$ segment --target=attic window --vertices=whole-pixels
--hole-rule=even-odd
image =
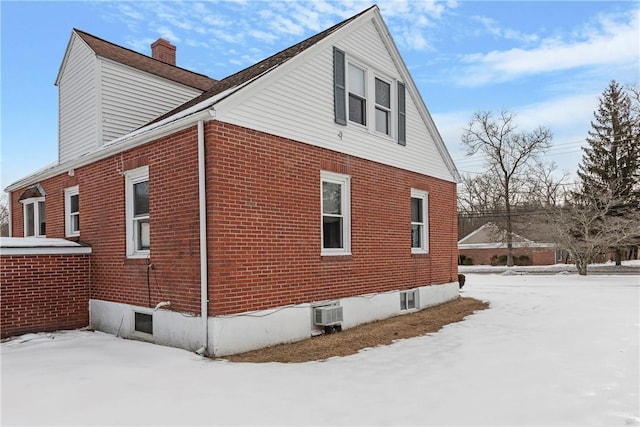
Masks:
[[[366,101],[365,78],[365,71],[362,69],[352,64],[349,64],[349,120],[366,126]]]
[[[340,125],[347,126],[349,122],[364,126],[369,132],[386,135],[395,139],[399,145],[406,145],[406,101],[405,84],[389,76],[385,76],[373,67],[362,63],[352,58],[344,52],[334,47],[334,60],[333,64],[334,78],[334,104],[335,122]]]

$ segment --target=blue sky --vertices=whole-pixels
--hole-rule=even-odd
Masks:
[[[559,167],[575,175],[584,142],[600,94],[613,78],[623,85],[640,83],[640,2],[552,1],[383,1],[377,3],[395,41],[461,173],[482,171],[481,158],[465,158],[459,139],[474,111],[506,109],[517,113],[520,129],[548,126],[554,134],[554,144],[544,159],[558,163]],[[57,160],[57,89],[54,84],[73,27],[149,56],[151,43],[161,36],[177,46],[177,65],[219,80],[351,16],[374,4],[368,1],[186,1],[138,2],[130,1],[60,2],[1,1],[1,188]]]

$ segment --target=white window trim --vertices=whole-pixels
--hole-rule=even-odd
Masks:
[[[69,187],[64,190],[65,204],[65,237],[76,237],[80,235],[80,231],[79,229],[76,231],[72,230],[72,223],[71,218],[72,212],[70,211],[71,207],[71,197],[76,195],[79,196],[79,189],[79,186]],[[79,210],[77,215],[79,218]]]
[[[369,80],[370,80],[368,67],[350,59],[347,56],[346,65],[346,114],[347,122],[349,122],[353,125],[366,129],[370,127],[371,119],[369,110],[371,105],[370,98],[370,87]],[[365,124],[363,124],[350,120],[349,115],[349,97],[352,92],[351,88],[350,73],[350,66],[360,69],[363,73],[364,85],[364,96],[365,108],[363,113],[364,115]]]
[[[46,237],[46,233],[43,235],[39,234],[39,217],[40,213],[37,207],[39,202],[45,202],[45,197],[37,197],[33,198],[25,199],[20,201],[23,205],[23,236],[28,237]],[[34,236],[27,236],[27,206],[33,203],[34,213]],[[45,211],[45,225],[46,223],[46,209]]]
[[[134,223],[134,202],[133,185],[142,182],[149,180],[149,170],[148,166],[144,166],[124,172],[125,178],[126,214],[126,254],[128,258],[148,258],[150,255],[150,250],[146,249],[141,250],[137,250],[136,247]]]
[[[321,256],[338,256],[351,255],[351,234],[350,211],[350,184],[351,176],[325,171],[321,171],[320,188],[320,226]],[[329,182],[336,183],[341,185],[341,197],[342,195],[341,205],[343,209],[342,215],[343,219],[343,248],[324,248],[323,217],[323,203],[322,182]]]
[[[374,122],[371,129],[378,135],[390,138],[394,138],[397,137],[397,105],[398,103],[397,84],[395,80],[377,73],[373,73],[372,83],[373,87],[373,106],[372,117]],[[389,113],[389,133],[381,132],[377,130],[376,115],[376,108],[378,105],[375,98],[375,78],[389,84],[390,107],[389,108],[382,106],[380,107]]]
[[[411,198],[417,198],[422,200],[423,217],[422,228],[422,240],[421,238],[422,245],[420,248],[416,248],[412,247],[411,250],[412,254],[424,254],[429,253],[429,225],[428,202],[428,192],[421,190],[411,189]],[[410,213],[410,220],[411,218],[411,211]]]
[[[354,126],[359,127],[375,135],[393,140],[397,138],[398,129],[397,108],[398,99],[397,86],[398,80],[384,74],[372,66],[352,55],[345,53],[345,82],[346,122]],[[349,120],[349,99],[350,87],[349,64],[364,71],[365,85],[365,103],[366,110],[365,125]],[[376,78],[390,84],[390,101],[389,116],[389,133],[387,134],[376,130],[376,121],[375,112],[376,108],[375,95],[375,80]]]

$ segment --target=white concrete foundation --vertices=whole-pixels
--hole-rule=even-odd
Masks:
[[[208,318],[209,336],[209,355],[223,356],[252,350],[281,343],[297,341],[307,338],[318,332],[319,328],[313,324],[313,307],[318,304],[307,303],[254,312],[212,317]],[[153,343],[181,348],[194,351],[202,346],[202,323],[199,316],[174,312],[164,309],[154,311],[148,308],[99,300],[90,300],[90,315],[92,328],[126,338],[145,340]],[[342,306],[344,317],[341,328],[347,329],[358,325],[404,313],[400,309],[400,290],[382,293],[349,297],[331,301]],[[447,284],[417,287],[419,310],[442,303],[459,297],[459,286],[456,281]],[[134,331],[134,315],[135,311],[153,315],[153,335]]]

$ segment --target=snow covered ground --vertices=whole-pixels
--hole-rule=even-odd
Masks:
[[[2,402],[1,425],[486,425],[640,425],[640,316],[640,276],[517,275],[469,274],[462,294],[492,302],[490,308],[428,336],[401,341],[389,346],[368,349],[352,356],[302,364],[249,364],[205,359],[185,351],[83,331],[26,335],[1,344]]]

